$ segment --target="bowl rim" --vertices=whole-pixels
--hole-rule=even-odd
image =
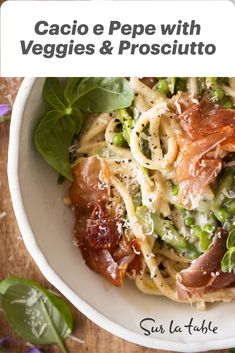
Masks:
[[[165,339],[153,337],[148,337],[121,326],[105,316],[94,308],[84,300],[79,297],[63,280],[49,264],[38,244],[31,228],[24,206],[21,193],[18,171],[19,165],[19,153],[21,129],[21,124],[23,119],[25,107],[28,98],[35,83],[38,78],[24,78],[18,93],[13,108],[10,129],[10,136],[8,152],[8,165],[7,167],[9,186],[13,207],[19,228],[21,232],[24,243],[29,253],[46,279],[64,295],[76,308],[97,325],[116,336],[133,343],[150,348],[178,351],[179,352],[199,352],[214,349],[223,349],[235,346],[235,338],[212,340],[201,342],[187,342],[169,341]]]

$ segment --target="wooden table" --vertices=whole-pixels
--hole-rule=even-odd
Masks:
[[[15,218],[9,193],[6,170],[7,168],[7,155],[9,128],[9,122],[0,123],[0,212],[5,210],[6,216],[0,222],[0,280],[12,275],[34,279],[48,288],[51,286],[43,276],[30,256],[27,251],[22,240]],[[84,340],[83,345],[69,339],[65,341],[70,353],[126,353],[149,353],[153,352],[160,353],[160,351],[149,349],[129,343],[110,334],[97,326],[80,313],[73,307],[75,323],[74,335]],[[3,313],[0,313],[0,338],[9,335],[11,338],[10,351],[21,353],[26,352],[29,348],[22,339],[19,338],[9,327],[4,318]],[[20,84],[20,80],[0,78],[0,103],[8,103],[14,100],[15,94]],[[49,346],[42,349],[45,352],[58,352],[56,347]],[[217,351],[222,353],[223,351]]]

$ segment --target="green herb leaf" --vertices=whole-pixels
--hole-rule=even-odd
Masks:
[[[83,114],[82,114],[80,109],[76,106],[73,106],[72,109],[72,118],[74,122],[76,127],[75,134],[76,135],[78,135],[80,132],[82,128],[84,120],[83,118]]]
[[[78,98],[77,94],[78,86],[82,78],[72,77],[70,78],[68,78],[64,89],[64,96],[66,100],[69,104],[71,107],[77,99]]]
[[[72,140],[77,128],[72,118],[68,116],[63,116],[61,112],[60,112],[54,110],[47,113],[40,121],[36,128],[34,135],[34,140],[36,147],[39,152],[47,162],[49,164],[59,173],[68,179],[72,180],[71,166],[69,157],[69,147],[71,146]]]
[[[18,334],[25,339],[35,344],[57,344],[61,348],[62,352],[67,352],[63,342],[64,339],[70,335],[72,331],[73,321],[71,312],[68,306],[59,298],[49,292],[41,286],[32,281],[18,278],[11,278],[1,283],[1,290],[5,291],[2,301],[3,310],[4,310],[7,321]]]
[[[229,236],[228,236],[226,244],[228,250],[229,249],[233,247],[235,247],[235,230],[234,228],[229,232]]]
[[[10,277],[5,279],[1,281],[0,282],[0,294],[3,296],[7,290],[11,285],[18,284],[19,278],[17,277]]]
[[[221,264],[221,270],[224,272],[229,272],[233,270],[235,270],[235,247],[233,247],[228,249],[223,258]]]
[[[124,78],[106,77],[102,78],[98,77],[91,78],[86,78],[82,79],[78,87],[77,95],[78,97],[76,103],[83,111],[88,112],[100,113],[103,112],[111,112],[120,109],[125,108],[130,106],[134,97],[134,95],[128,81]]]
[[[57,78],[55,78],[49,77],[51,78],[46,78],[43,89],[43,95],[45,100],[56,110],[60,112],[65,114],[66,112],[67,106],[66,101],[64,97],[63,88],[60,82]]]

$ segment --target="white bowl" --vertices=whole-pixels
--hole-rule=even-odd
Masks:
[[[234,324],[235,302],[214,304],[209,306],[207,311],[201,312],[188,305],[175,303],[165,298],[145,295],[139,292],[133,283],[126,281],[124,288],[115,288],[85,266],[79,250],[73,245],[73,233],[74,217],[71,211],[63,205],[62,198],[65,192],[65,187],[58,186],[56,173],[47,165],[34,148],[33,139],[34,128],[44,111],[44,104],[42,98],[42,89],[44,78],[30,78],[24,80],[16,99],[12,115],[9,151],[8,172],[11,195],[16,216],[26,246],[29,252],[46,278],[85,315],[101,327],[124,339],[147,347],[164,349],[185,352],[196,352],[214,349],[220,349],[235,346],[235,331]],[[201,326],[204,319],[207,326],[211,320],[211,327],[218,327],[217,333],[209,332],[205,334],[201,332],[194,332],[190,335],[186,326],[192,317],[194,325]],[[151,333],[148,337],[140,326],[140,321],[145,318],[153,318],[142,325],[146,327],[163,325],[165,333]],[[174,326],[180,326],[183,332],[169,333],[170,320],[174,320]]]

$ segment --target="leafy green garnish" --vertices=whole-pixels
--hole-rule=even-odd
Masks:
[[[13,277],[0,282],[0,290],[2,298],[1,304],[8,322],[16,332],[16,333],[28,341],[35,344],[57,344],[60,348],[62,352],[67,353],[63,340],[71,334],[73,325],[72,315],[70,310],[63,300],[57,297],[35,282],[30,280]]]
[[[221,268],[223,272],[229,272],[233,270],[235,270],[235,229],[234,227],[230,230],[226,243],[227,250],[221,262]]]
[[[233,227],[232,229],[229,233],[229,235],[226,242],[227,249],[229,249],[233,247],[235,247],[235,230]]]
[[[72,143],[73,137],[78,135],[82,128],[84,120],[82,112],[91,112],[95,113],[106,112],[111,112],[123,108],[129,107],[133,99],[133,92],[128,82],[125,78],[69,78],[64,87],[57,78],[46,78],[43,90],[43,96],[46,102],[51,106],[51,110],[46,113],[39,122],[35,130],[34,137],[34,142],[38,151],[50,166],[51,166],[61,175],[72,181],[72,176],[69,149]]]
[[[66,101],[64,97],[63,88],[58,79],[56,78],[46,78],[43,89],[43,96],[46,102],[53,108],[59,112],[63,113],[64,115],[66,112]]]
[[[235,269],[235,247],[232,247],[228,249],[223,258],[221,262],[221,270],[224,272],[229,272]]]
[[[71,146],[72,140],[77,128],[75,125],[74,120],[70,117],[63,116],[62,113],[54,110],[48,112],[39,123],[35,131],[34,138],[35,144],[37,149],[43,157],[55,170],[68,179],[72,181],[72,176],[70,162],[69,147]]]
[[[68,78],[64,89],[64,96],[67,102],[71,107],[77,99],[77,93],[79,82],[83,79],[81,78],[71,77],[73,78]]]
[[[125,78],[105,77],[95,77],[91,78],[86,78],[82,79],[78,87],[76,104],[84,111],[89,112],[97,113],[106,112],[111,112],[120,109],[125,108],[130,106],[134,97],[133,92],[128,82]]]

